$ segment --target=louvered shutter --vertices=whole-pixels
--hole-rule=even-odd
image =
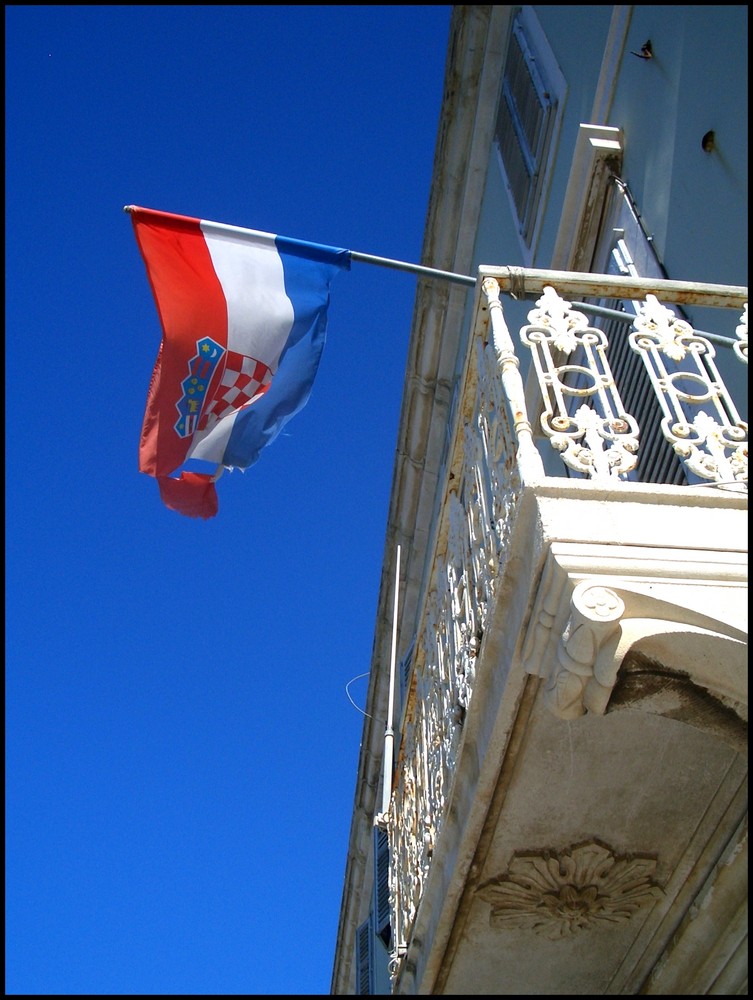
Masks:
[[[370,917],[360,925],[356,932],[356,995],[369,995],[373,994],[372,926]]]
[[[389,890],[389,842],[387,832],[377,826],[375,830],[374,853],[374,912],[376,932],[389,950],[391,942],[391,932]]]
[[[400,704],[401,712],[404,708],[413,662],[413,656],[415,645],[415,636],[402,658],[399,665]]]
[[[495,139],[519,222],[520,232],[526,243],[530,243],[542,190],[543,171],[551,133],[553,113],[556,106],[551,91],[544,82],[520,21],[516,19],[511,36],[505,65],[495,133]]]

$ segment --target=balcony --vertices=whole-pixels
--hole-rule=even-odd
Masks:
[[[747,426],[740,392],[747,366],[747,288],[585,274],[484,267],[480,272],[464,367],[455,396],[400,712],[390,803],[377,820],[389,837],[393,992],[465,993],[469,981],[475,993],[693,993],[701,981],[736,982],[744,880],[740,831],[746,822],[744,749],[747,743]],[[734,338],[695,330],[681,316],[682,306],[706,309],[723,318]],[[509,330],[502,294],[529,311],[517,336]],[[662,747],[661,767],[652,757],[652,740]],[[705,934],[702,957],[691,944]]]

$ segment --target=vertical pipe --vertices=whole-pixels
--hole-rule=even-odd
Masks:
[[[396,667],[396,648],[397,638],[401,546],[398,543],[396,553],[396,565],[391,656],[387,723],[385,733],[382,810],[382,817],[385,818],[388,811],[391,797],[394,744],[393,716],[394,710],[394,698]]]

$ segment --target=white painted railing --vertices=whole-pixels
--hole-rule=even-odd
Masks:
[[[403,709],[399,752],[388,810],[384,814],[390,842],[390,888],[394,973],[399,969],[446,816],[453,777],[462,742],[464,717],[473,695],[478,647],[492,617],[521,486],[544,478],[544,464],[535,438],[561,456],[563,474],[616,484],[633,476],[641,455],[643,431],[638,416],[629,412],[610,364],[608,335],[571,302],[577,298],[642,301],[627,339],[645,374],[637,398],[653,393],[661,415],[661,436],[682,464],[685,483],[706,483],[742,491],[747,489],[747,428],[717,368],[713,335],[699,334],[659,300],[737,310],[736,342],[728,348],[739,364],[747,364],[747,289],[592,275],[482,268],[476,314],[447,465],[447,490],[441,509],[429,588],[421,604],[410,683]],[[515,345],[506,322],[500,293],[538,293]],[[519,358],[529,350],[540,393],[540,417],[531,424]]]

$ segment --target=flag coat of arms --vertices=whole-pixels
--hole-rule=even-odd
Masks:
[[[325,343],[331,281],[340,270],[349,268],[351,256],[347,250],[128,205],[139,250],[143,259],[162,327],[162,339],[147,396],[139,449],[139,470],[157,479],[164,504],[188,516],[211,517],[218,511],[215,481],[224,468],[248,469],[308,400]]]

